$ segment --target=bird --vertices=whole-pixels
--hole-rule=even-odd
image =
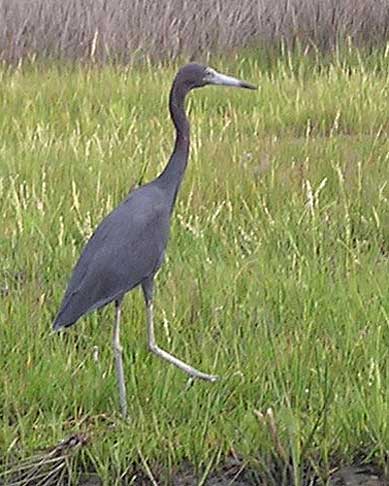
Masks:
[[[83,315],[114,302],[115,306],[115,315],[112,340],[121,413],[125,418],[128,411],[126,393],[126,387],[120,338],[121,310],[124,294],[141,285],[145,302],[148,349],[158,357],[174,365],[189,375],[191,380],[198,379],[213,382],[217,380],[218,376],[207,374],[196,369],[159,347],[155,340],[153,305],[154,279],[163,262],[169,236],[172,213],[188,162],[190,143],[190,126],[185,110],[185,98],[191,90],[209,85],[228,86],[253,90],[257,87],[245,81],[218,72],[210,67],[195,63],[190,63],[179,69],[173,81],[169,98],[169,106],[170,116],[175,129],[175,142],[173,151],[164,169],[155,179],[131,191],[126,198],[101,221],[83,249],[70,277],[62,302],[53,323],[54,332],[74,325]]]

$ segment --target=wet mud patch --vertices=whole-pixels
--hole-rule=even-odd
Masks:
[[[328,482],[328,486],[388,486],[389,482],[385,479],[383,474],[377,467],[370,465],[355,465],[343,467],[332,474]]]

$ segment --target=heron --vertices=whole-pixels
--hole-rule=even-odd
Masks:
[[[185,110],[185,98],[191,90],[209,85],[226,86],[250,89],[257,89],[253,84],[219,73],[212,68],[195,63],[190,63],[181,68],[176,74],[170,91],[169,102],[170,115],[176,132],[175,145],[169,161],[158,177],[130,192],[126,199],[103,219],[85,246],[74,268],[52,328],[56,331],[72,326],[83,316],[114,301],[115,307],[115,315],[112,340],[121,412],[123,417],[127,417],[126,387],[122,357],[123,351],[120,341],[121,308],[124,294],[141,285],[145,302],[148,348],[153,354],[177,367],[189,375],[191,379],[199,379],[211,382],[217,381],[218,377],[198,370],[159,347],[156,342],[154,330],[153,297],[155,276],[162,264],[169,237],[172,213],[188,162],[190,143],[190,129]]]

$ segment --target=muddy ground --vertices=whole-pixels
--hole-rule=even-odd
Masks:
[[[248,469],[242,468],[242,465],[236,464],[227,464],[215,473],[211,473],[206,481],[201,483],[205,486],[294,486],[294,481],[287,472],[280,473],[278,477],[259,477],[258,472]],[[323,480],[308,474],[303,483],[304,486],[389,486],[389,481],[385,479],[382,471],[372,465],[353,465],[335,469],[326,483]],[[196,476],[192,469],[189,466],[187,469],[179,472],[171,479],[170,484],[156,477],[152,479],[143,473],[135,474],[123,481],[123,485],[152,486],[158,485],[179,486],[198,486],[201,478]],[[82,479],[79,486],[105,486],[96,474]]]

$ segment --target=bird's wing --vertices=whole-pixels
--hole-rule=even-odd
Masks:
[[[103,220],[83,250],[71,276],[61,307],[53,325],[55,329],[73,324],[79,317],[116,299],[139,284],[149,276],[154,274],[161,264],[168,237],[169,225],[169,214],[162,198],[158,198],[159,194],[149,189],[145,186],[132,194],[119,206]]]

